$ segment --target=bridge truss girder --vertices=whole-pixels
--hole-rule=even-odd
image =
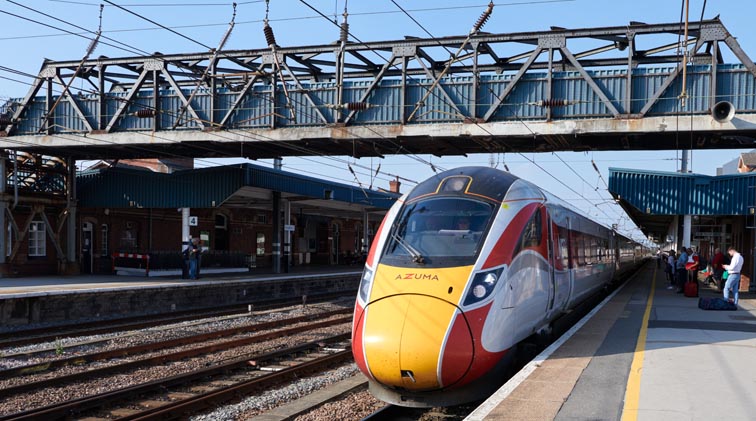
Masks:
[[[749,78],[756,77],[756,66],[718,19],[691,23],[684,45],[692,63],[709,66],[699,72],[708,80],[704,99],[678,112],[653,112],[679,82],[682,68],[676,42],[658,42],[664,37],[677,38],[683,29],[679,23],[576,29],[554,28],[550,31],[450,37],[311,46],[147,56],[45,63],[27,96],[6,106],[5,118],[0,121],[0,147],[82,158],[109,158],[178,156],[243,156],[253,158],[323,154],[373,156],[400,153],[433,153],[438,155],[520,150],[565,150],[670,149],[679,147],[670,141],[670,118],[685,115],[695,133],[694,148],[741,147],[755,135],[753,118],[747,115],[735,123],[712,123],[708,113],[720,96],[717,81],[723,61],[720,49],[723,43],[735,54]],[[636,98],[638,70],[678,64],[664,73],[664,81]],[[590,100],[566,97],[555,89],[561,77],[578,81]],[[544,79],[538,93],[527,104],[511,102],[515,92],[531,89],[529,79]],[[607,90],[608,79],[596,76],[603,70],[625,80],[618,93]],[[560,113],[559,108],[577,107],[580,102],[596,101],[585,115]],[[626,131],[596,132],[595,127],[607,127],[603,119]],[[453,62],[449,51],[463,51]],[[527,107],[541,111],[519,113]],[[386,92],[393,86],[399,93]],[[396,104],[386,103],[388,95]]]

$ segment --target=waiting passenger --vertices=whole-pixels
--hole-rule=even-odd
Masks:
[[[731,261],[729,265],[722,265],[728,272],[728,276],[723,291],[724,299],[737,305],[738,303],[738,298],[742,266],[744,261],[741,255],[733,246],[728,248],[728,253],[731,257]],[[733,298],[730,298],[730,290],[732,290]]]
[[[686,266],[688,259],[687,249],[684,246],[676,262],[677,293],[682,293],[684,289],[684,285],[687,279],[687,273]]]
[[[667,289],[670,290],[674,289],[675,281],[675,272],[676,253],[674,250],[670,250],[667,258],[666,267],[666,272],[669,285],[668,285]]]
[[[711,262],[712,270],[713,274],[712,276],[715,283],[718,289],[723,290],[724,288],[723,281],[722,277],[724,270],[723,266],[725,262],[725,258],[724,255],[719,248],[715,248],[714,252],[714,256]]]

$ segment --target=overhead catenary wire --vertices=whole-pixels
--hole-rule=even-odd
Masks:
[[[313,154],[311,150],[300,150],[300,152],[304,152],[308,154]],[[52,27],[57,30],[66,31],[59,28]],[[413,180],[407,179],[407,181],[417,183]],[[290,146],[292,145],[287,145],[283,144],[280,146]],[[38,23],[47,26],[51,26],[42,23]],[[30,77],[32,77],[36,78],[36,76],[30,75]],[[213,135],[218,136],[217,133],[213,133]],[[254,138],[253,140],[262,140],[260,139]],[[393,179],[394,175],[390,174],[389,174]],[[192,147],[196,147],[196,145],[191,145]],[[149,135],[154,137],[156,137],[153,135]],[[326,157],[329,158],[333,158],[331,157]],[[136,105],[140,105],[142,104],[138,104]],[[348,161],[344,161],[342,162],[346,162]],[[317,155],[316,152],[315,155]]]
[[[148,21],[170,31],[171,32],[178,35],[199,45],[207,47],[205,44],[177,32],[169,29],[164,26],[145,17],[140,14],[130,11],[120,6],[115,5],[120,9],[124,10],[133,15]],[[368,129],[372,131],[382,137],[379,133],[375,131],[371,128]],[[108,0],[106,0],[109,4],[114,4]],[[266,0],[266,6],[269,2]],[[396,145],[400,147],[402,145]],[[222,55],[222,52],[219,53]],[[285,84],[285,81],[282,82]]]

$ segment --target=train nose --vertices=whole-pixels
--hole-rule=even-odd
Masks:
[[[460,379],[466,372],[472,361],[472,339],[467,328],[463,330],[467,333],[453,335],[453,343],[447,343],[447,335],[457,312],[457,307],[447,301],[424,295],[405,294],[393,296],[373,302],[368,306],[366,323],[364,333],[364,350],[369,369],[375,380],[389,387],[397,387],[414,391],[435,390],[449,385]]]

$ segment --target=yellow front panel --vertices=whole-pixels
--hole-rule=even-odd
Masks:
[[[435,269],[409,269],[379,265],[368,305],[364,330],[364,346],[366,359],[371,372],[377,381],[389,386],[397,386],[412,390],[432,389],[439,387],[437,375],[437,364],[449,325],[456,311],[456,307],[470,273],[471,267]],[[415,382],[407,376],[402,377],[402,370],[412,371]]]
[[[403,386],[408,389],[429,389],[439,387],[439,381],[437,377],[437,366],[442,347],[448,327],[456,308],[442,301],[429,297],[415,295],[411,296],[411,301],[408,311],[408,316],[405,321],[402,336],[400,369],[413,371],[415,384],[408,377],[403,377]]]
[[[384,384],[397,386],[402,384],[400,369],[399,370],[402,333],[407,310],[410,306],[410,296],[402,296],[379,301],[369,305],[363,332],[363,345],[367,363],[370,370],[375,379]]]

